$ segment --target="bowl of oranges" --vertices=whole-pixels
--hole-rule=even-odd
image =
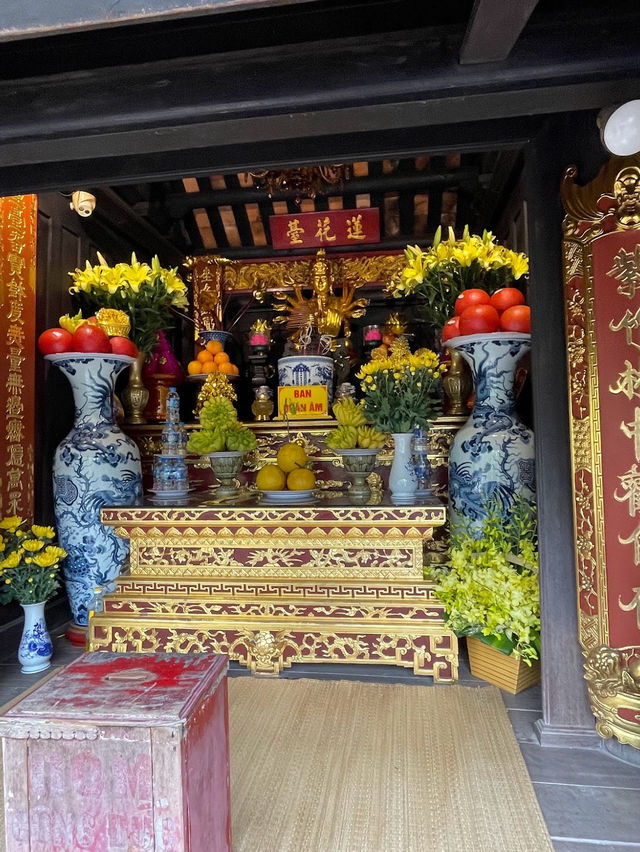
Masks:
[[[195,359],[189,362],[187,369],[188,377],[193,380],[199,380],[205,378],[213,372],[219,372],[224,374],[231,380],[239,376],[239,368],[231,362],[229,355],[224,349],[224,342],[217,339],[212,339],[207,341],[196,355]]]

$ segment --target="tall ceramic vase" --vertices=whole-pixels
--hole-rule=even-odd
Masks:
[[[409,433],[393,433],[394,449],[393,458],[389,476],[389,486],[392,502],[397,505],[406,505],[411,504],[415,501],[417,488],[417,479],[413,462],[412,445],[413,434]]]
[[[475,402],[470,416],[454,437],[450,451],[449,488],[450,532],[453,536],[461,527],[479,531],[486,514],[487,503],[498,506],[505,516],[518,496],[534,503],[535,497],[534,446],[532,432],[522,423],[515,410],[514,379],[517,362],[530,350],[530,335],[507,332],[484,335],[475,335],[453,338],[444,344],[460,352],[471,368],[475,386]]]
[[[142,483],[140,453],[136,443],[123,433],[115,423],[113,395],[116,377],[135,359],[120,355],[60,354],[47,356],[67,377],[72,387],[75,405],[75,418],[73,428],[55,450],[53,465],[54,508],[60,544],[69,554],[64,562],[65,581],[74,622],[67,634],[71,641],[83,644],[88,622],[88,608],[96,587],[105,585],[119,575],[124,558],[128,555],[128,543],[100,522],[100,509],[104,506],[131,506],[142,496]]]
[[[21,665],[21,672],[29,674],[43,671],[49,667],[52,654],[52,643],[46,626],[44,614],[45,601],[31,604],[21,604],[24,611],[24,623],[22,635],[18,651],[18,660]]]

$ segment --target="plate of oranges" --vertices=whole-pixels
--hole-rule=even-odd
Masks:
[[[225,374],[231,381],[235,377],[239,376],[239,368],[231,362],[229,355],[224,351],[223,344],[217,340],[210,340],[206,344],[197,354],[195,359],[189,362],[187,369],[189,378],[196,379],[204,378],[214,372],[219,372]]]

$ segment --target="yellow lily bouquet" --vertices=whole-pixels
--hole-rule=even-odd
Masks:
[[[88,260],[84,269],[77,269],[70,273],[74,283],[69,293],[81,295],[89,308],[93,310],[105,308],[123,311],[129,316],[131,323],[130,337],[141,352],[149,352],[157,341],[157,332],[171,327],[171,309],[185,309],[188,305],[186,286],[177,274],[177,269],[162,268],[156,255],[150,264],[138,262],[136,255],[132,254],[131,263],[119,263],[111,268],[102,255],[98,253],[99,264],[92,267]]]
[[[59,569],[61,560],[67,555],[66,551],[53,543],[57,533],[52,527],[33,525],[24,530],[25,521],[16,515],[0,519],[0,603],[6,603],[14,599],[21,604],[39,603],[48,600],[59,586]]]
[[[392,356],[388,358],[375,359],[364,365],[356,376],[361,380],[362,404],[366,420],[372,423],[379,432],[396,433],[411,432],[416,425],[427,428],[435,413],[434,393],[442,375],[447,369],[446,365],[441,364],[436,353],[428,349],[421,349],[412,355],[406,343],[402,345],[396,340]]]
[[[449,237],[443,241],[441,227],[437,229],[432,248],[424,250],[417,246],[408,246],[405,253],[407,263],[397,278],[388,285],[387,292],[397,298],[416,294],[426,299],[429,321],[440,327],[453,315],[455,300],[464,289],[479,288],[491,293],[500,288],[510,286],[528,272],[528,258],[523,254],[512,251],[496,243],[493,233],[484,231],[482,236],[471,235],[466,225],[461,239],[456,239],[453,229],[449,228]]]

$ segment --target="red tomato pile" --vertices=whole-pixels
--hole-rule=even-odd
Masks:
[[[464,291],[457,297],[455,305],[455,316],[447,321],[443,329],[442,340],[445,341],[457,336],[463,336],[475,334],[485,334],[497,332],[513,332],[530,333],[530,308],[524,304],[524,295],[516,288],[506,287],[496,291],[491,297],[486,291],[479,289],[469,289]]]
[[[38,337],[38,348],[43,355],[70,353],[110,354],[126,355],[133,357],[138,356],[138,347],[126,337],[118,336],[109,337],[105,331],[98,325],[94,317],[78,326],[73,333],[61,327],[48,328]]]

